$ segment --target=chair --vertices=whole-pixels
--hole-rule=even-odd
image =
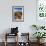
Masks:
[[[30,46],[29,37],[29,33],[21,33],[22,40],[25,39],[27,41],[23,41],[19,43],[19,46]]]
[[[11,33],[5,33],[5,46],[7,46],[7,42],[8,44],[7,39],[8,38],[12,37],[11,38],[14,36],[17,36],[17,39],[16,46],[18,46],[18,27],[14,28],[11,28]]]

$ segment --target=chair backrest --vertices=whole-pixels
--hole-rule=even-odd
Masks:
[[[18,27],[14,28],[11,28],[11,34],[19,33],[18,32]]]

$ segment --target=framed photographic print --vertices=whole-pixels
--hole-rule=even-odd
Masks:
[[[37,10],[36,21],[37,24],[40,25],[46,25],[45,22],[46,24],[46,0],[37,0],[37,3],[36,1],[37,4],[36,5],[37,9],[36,7]]]
[[[24,6],[12,6],[12,21],[15,22],[24,22]]]
[[[37,13],[39,17],[44,17],[42,18],[46,17],[46,0],[38,0],[37,3]]]

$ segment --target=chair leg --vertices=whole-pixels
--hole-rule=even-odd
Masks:
[[[5,40],[4,43],[5,41],[5,46],[7,46],[7,34],[5,34]]]
[[[17,35],[17,46],[18,46],[18,33]]]
[[[18,46],[18,33],[17,36],[15,40],[16,40],[16,45],[14,46]]]
[[[7,42],[5,40],[5,46],[7,46]]]

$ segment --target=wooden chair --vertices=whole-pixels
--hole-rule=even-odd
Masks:
[[[16,45],[14,46],[18,46],[18,34],[12,34],[6,33],[5,36],[5,46],[7,46],[8,42],[7,41],[8,36],[7,38],[8,35],[10,39],[10,36],[17,36],[17,38]],[[16,38],[15,37],[15,39],[16,39]]]
[[[27,42],[26,41],[26,46],[30,46],[29,37],[29,33],[21,33],[21,36],[24,36],[22,37],[26,36]]]

